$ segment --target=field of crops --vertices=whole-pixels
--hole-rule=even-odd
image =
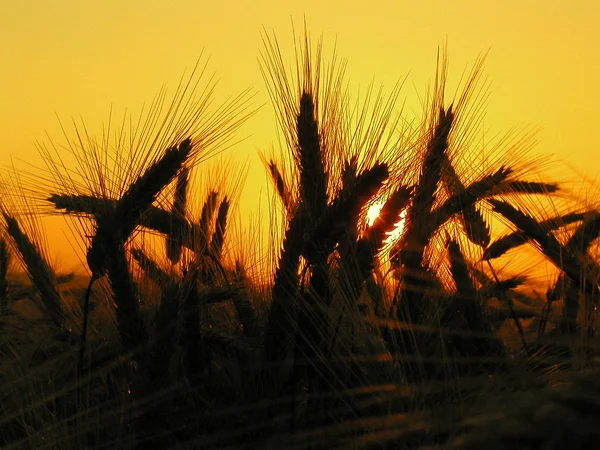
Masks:
[[[320,45],[300,40],[294,71],[273,36],[265,34],[261,66],[281,133],[281,152],[263,156],[265,172],[272,179],[271,254],[260,254],[247,239],[255,225],[235,214],[241,175],[230,169],[216,169],[217,152],[233,143],[240,124],[252,120],[253,107],[246,91],[217,107],[209,100],[214,86],[202,78],[202,66],[182,82],[172,101],[159,94],[144,117],[97,139],[81,127],[69,136],[69,148],[42,146],[45,175],[3,172],[0,204],[0,445],[4,448],[294,448],[600,449],[600,397],[598,321],[600,266],[595,244],[600,234],[600,206],[545,176],[532,152],[533,136],[510,132],[487,143],[485,158],[478,158],[478,138],[487,92],[482,77],[484,58],[478,58],[457,93],[446,93],[446,55],[441,48],[434,81],[424,94],[423,115],[419,124],[403,120],[399,84],[388,95],[373,89],[358,103],[349,102],[340,65],[323,60]],[[44,216],[64,215],[81,250],[81,270],[70,274],[56,273],[46,248],[49,237],[40,224]],[[73,167],[62,162],[67,152],[78,163]]]

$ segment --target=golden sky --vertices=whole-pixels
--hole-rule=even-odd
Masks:
[[[339,55],[348,61],[347,78],[354,89],[374,81],[391,88],[397,80],[409,75],[400,97],[406,97],[408,110],[420,110],[416,99],[434,75],[437,46],[447,40],[451,85],[482,51],[490,50],[484,72],[493,83],[484,126],[498,132],[528,125],[541,128],[537,152],[553,154],[560,163],[594,179],[599,173],[597,135],[600,106],[600,31],[600,2],[593,0],[569,2],[557,0],[502,0],[404,1],[304,0],[300,2],[276,1],[129,0],[83,1],[68,0],[6,1],[0,2],[0,166],[10,165],[11,157],[39,164],[35,141],[48,142],[47,134],[58,141],[62,139],[56,116],[65,122],[80,115],[91,129],[100,129],[112,106],[118,117],[125,109],[138,112],[145,101],[147,105],[164,83],[172,93],[184,71],[192,67],[203,49],[220,81],[216,98],[221,99],[250,87],[255,91],[254,105],[265,104],[239,133],[249,137],[230,151],[239,157],[249,158],[250,174],[242,196],[242,215],[258,209],[258,194],[265,191],[266,179],[257,153],[276,145],[276,125],[257,61],[262,45],[260,30],[274,31],[282,43],[290,65],[293,61],[291,23],[301,32],[304,16],[314,38],[323,33],[326,49],[331,49],[336,39]],[[53,224],[48,230],[51,252],[65,269],[73,265],[72,254],[61,230]]]

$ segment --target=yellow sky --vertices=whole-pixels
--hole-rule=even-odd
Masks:
[[[435,56],[438,43],[448,41],[451,80],[459,77],[464,68],[472,63],[480,52],[490,49],[485,72],[493,83],[485,124],[496,132],[529,125],[542,127],[537,152],[552,153],[563,163],[593,178],[598,172],[597,122],[600,117],[600,35],[597,24],[600,20],[600,2],[594,0],[570,2],[556,0],[536,1],[392,1],[306,0],[298,2],[256,0],[250,1],[182,1],[146,0],[66,1],[0,1],[0,165],[10,164],[10,156],[39,164],[35,141],[48,142],[45,133],[61,141],[56,115],[66,122],[80,115],[92,129],[99,129],[111,109],[138,111],[144,102],[149,103],[163,83],[174,90],[184,70],[192,67],[202,50],[211,57],[210,67],[220,78],[217,100],[252,86],[256,93],[255,106],[269,102],[257,61],[262,45],[260,33],[262,27],[275,32],[289,50],[292,19],[300,31],[304,15],[314,36],[323,33],[327,49],[337,40],[339,55],[348,60],[347,77],[353,87],[364,86],[373,79],[391,88],[397,79],[410,75],[403,91],[409,110],[417,110],[416,93],[423,92],[435,69]],[[276,128],[271,107],[267,103],[239,134],[250,136],[231,152],[250,160],[250,174],[242,199],[242,214],[257,210],[258,193],[264,190],[266,178],[257,154],[276,143]],[[69,248],[59,229],[51,226],[50,250],[67,268],[73,261]],[[293,52],[287,52],[289,63],[293,63]]]

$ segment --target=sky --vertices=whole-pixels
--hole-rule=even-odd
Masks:
[[[489,50],[484,72],[492,86],[484,125],[497,132],[515,128],[540,127],[536,152],[553,156],[557,166],[569,177],[597,178],[600,152],[597,141],[600,95],[600,35],[596,26],[600,18],[600,1],[563,2],[558,0],[534,1],[398,1],[306,0],[299,2],[255,0],[251,1],[153,0],[57,1],[0,1],[0,171],[19,161],[41,165],[36,143],[62,139],[57,117],[64,122],[81,117],[90,129],[100,131],[110,112],[139,111],[144,103],[148,104],[164,84],[172,93],[183,73],[190,70],[202,52],[210,58],[209,68],[219,78],[216,101],[250,88],[255,94],[252,104],[260,109],[238,133],[244,139],[228,152],[249,165],[248,179],[240,199],[240,214],[244,217],[256,213],[266,185],[266,175],[258,155],[277,145],[277,126],[257,60],[263,47],[261,31],[274,32],[280,40],[288,62],[293,64],[292,23],[301,31],[304,19],[313,37],[323,36],[326,50],[336,45],[339,56],[347,61],[347,79],[356,90],[372,81],[391,89],[397,80],[407,77],[401,95],[408,111],[419,109],[418,98],[434,75],[438,45],[448,43],[450,84],[482,53]],[[58,264],[69,269],[75,262],[62,221],[47,220],[48,250]]]

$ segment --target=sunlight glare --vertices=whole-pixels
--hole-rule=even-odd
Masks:
[[[400,220],[395,224],[395,228],[390,232],[386,233],[388,237],[385,239],[384,243],[388,244],[398,240],[402,235],[404,228],[406,216],[406,209],[401,211],[399,216]],[[374,203],[368,208],[366,216],[367,224],[370,228],[372,226],[379,215],[384,205],[385,201],[380,201]]]
[[[368,226],[371,227],[374,223],[384,205],[385,201],[379,201],[374,203],[368,208],[366,217]]]

